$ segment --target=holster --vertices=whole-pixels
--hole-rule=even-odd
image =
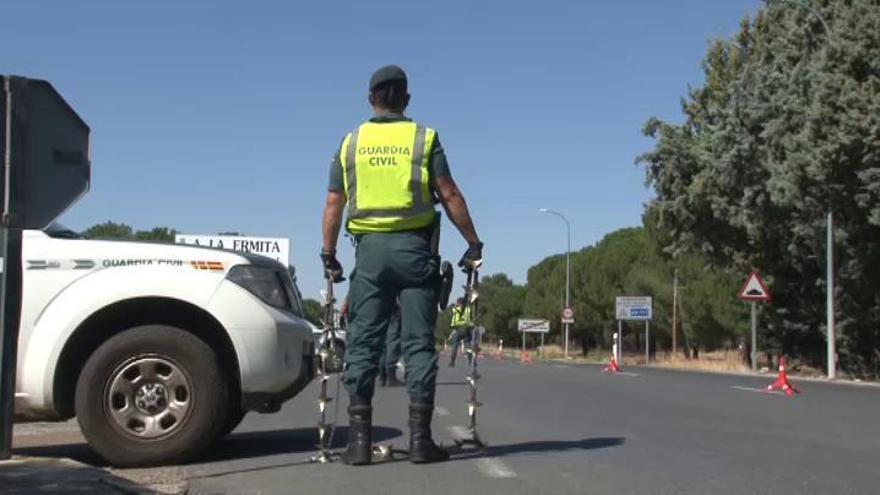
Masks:
[[[452,289],[454,275],[454,271],[452,265],[449,261],[443,261],[440,266],[440,283],[438,295],[438,304],[441,311],[447,308]],[[439,259],[439,250],[441,223],[441,217],[439,211],[435,216],[430,232],[430,245],[431,253]]]
[[[438,300],[438,303],[440,310],[445,310],[448,306],[449,301],[453,285],[454,273],[452,265],[449,261],[443,261],[440,270],[440,288]]]

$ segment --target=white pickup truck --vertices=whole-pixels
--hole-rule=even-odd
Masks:
[[[314,338],[303,313],[297,290],[285,266],[266,257],[181,245],[79,239],[58,225],[42,231],[25,231],[23,242],[23,302],[19,342],[15,408],[18,420],[62,420],[76,416],[85,437],[94,450],[115,466],[137,466],[185,462],[203,453],[216,439],[234,429],[247,411],[276,412],[284,401],[299,393],[315,375]]]

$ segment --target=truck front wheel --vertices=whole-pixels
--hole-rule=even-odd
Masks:
[[[204,341],[181,329],[159,325],[134,327],[116,335],[101,345],[88,359],[77,381],[75,401],[76,414],[83,434],[93,449],[111,464],[122,467],[174,464],[189,461],[203,453],[222,432],[229,405],[229,388],[216,354]]]

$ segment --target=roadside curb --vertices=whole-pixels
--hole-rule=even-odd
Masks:
[[[11,460],[0,461],[0,485],[5,493],[29,493],[47,491],[57,491],[60,485],[72,491],[86,490],[90,493],[97,493],[139,495],[184,495],[188,489],[187,482],[168,485],[140,485],[124,477],[119,473],[114,473],[107,469],[93,466],[68,458],[58,458],[31,456],[13,456]]]
[[[69,458],[62,458],[19,456],[13,456],[10,460],[0,461],[0,484],[4,489],[4,493],[27,493],[51,491],[58,491],[60,487],[72,492],[82,491],[111,494],[128,493],[140,495],[153,492],[133,491],[140,488],[133,484],[121,481],[117,484],[106,483],[114,476],[106,470],[88,465]]]
[[[188,491],[188,483],[184,482],[171,484],[166,484],[140,485],[119,476],[108,478],[101,478],[99,481],[130,495],[185,495]]]
[[[99,483],[105,484],[122,492],[129,495],[153,495],[159,492],[154,491],[124,479],[103,477],[98,479]]]

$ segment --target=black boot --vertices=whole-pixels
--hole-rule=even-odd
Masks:
[[[366,465],[371,463],[372,457],[371,425],[372,415],[372,408],[369,401],[352,395],[348,409],[350,420],[348,443],[346,450],[342,455],[341,459],[345,464],[352,465]]]
[[[391,367],[386,371],[387,379],[387,387],[400,387],[405,386],[405,383],[397,378],[396,367]]]
[[[409,409],[409,421],[410,433],[409,458],[411,462],[417,464],[439,462],[445,461],[449,459],[449,453],[435,444],[432,438],[430,426],[434,406],[430,403],[419,403],[415,402],[410,404]]]

